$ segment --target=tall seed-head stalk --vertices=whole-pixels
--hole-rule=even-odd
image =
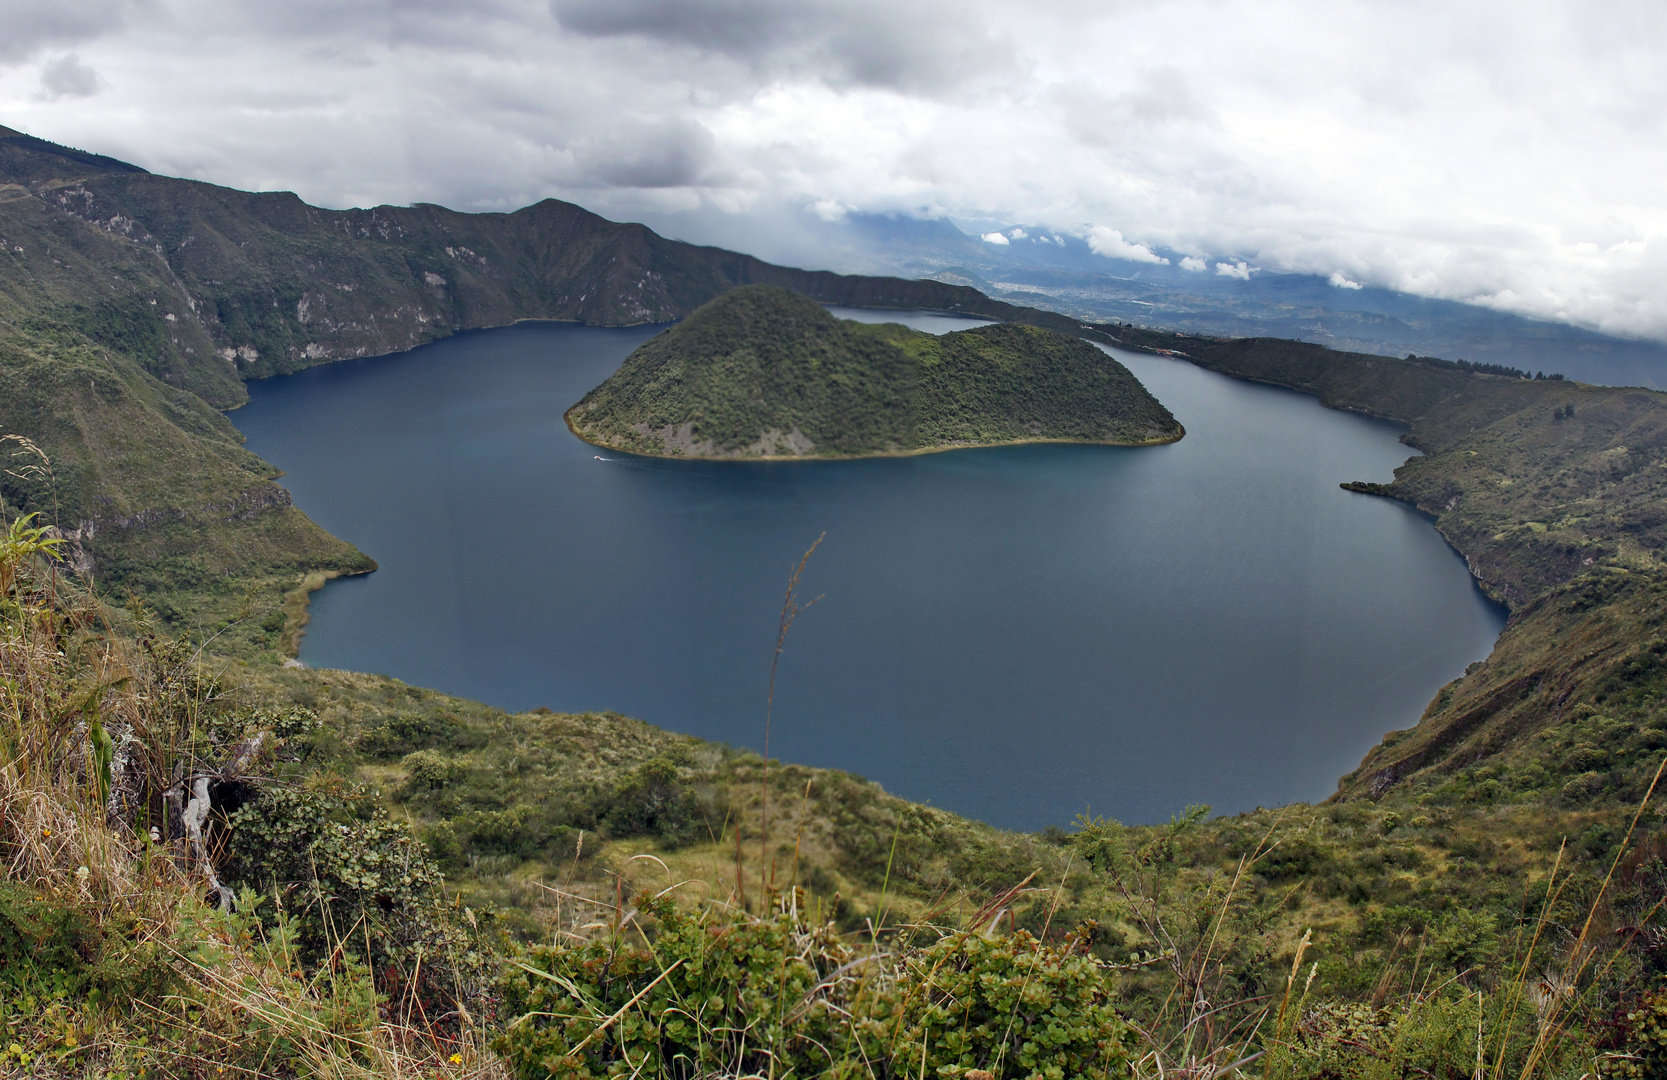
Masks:
[[[59,526],[58,500],[55,474],[49,456],[31,440],[24,436],[14,434],[0,435],[0,444],[14,444],[17,448],[10,455],[11,459],[24,458],[24,463],[14,468],[3,469],[4,474],[15,479],[31,482],[43,482],[47,484],[53,498],[53,526]]]
[[[1596,918],[1608,895],[1609,887],[1656,789],[1667,770],[1667,757],[1663,757],[1619,845],[1609,868],[1589,907],[1586,919],[1568,955],[1562,984],[1572,992],[1579,984],[1596,952],[1588,947],[1589,936]],[[1536,1069],[1543,1060],[1549,1045],[1549,1037],[1560,1029],[1558,1012],[1563,1003],[1559,998],[1556,1007],[1549,1011],[1521,1071],[1521,1080],[1531,1080]]]
[[[778,637],[772,658],[768,688],[761,779],[760,907],[764,912],[768,904],[766,867],[768,860],[769,822],[769,745],[774,691],[777,669],[787,634],[797,616],[822,599],[821,595],[803,604],[798,603],[797,592],[802,574],[810,558],[825,537],[825,530],[804,553],[789,578],[778,628]]]

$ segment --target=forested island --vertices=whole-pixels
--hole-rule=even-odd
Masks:
[[[835,318],[814,301],[774,285],[750,285],[726,293],[637,349],[616,372],[568,411],[567,423],[577,436],[607,448],[657,456],[760,459],[897,455],[967,447],[1043,441],[1139,445],[1173,442],[1184,433],[1172,415],[1117,360],[1081,340],[1035,326],[996,324],[936,336],[893,323],[869,324]]]

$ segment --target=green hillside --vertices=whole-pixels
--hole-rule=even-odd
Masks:
[[[726,293],[635,351],[616,372],[570,410],[566,419],[576,434],[602,447],[667,456],[744,458],[831,457],[922,452],[959,447],[1037,441],[1074,441],[1134,445],[1174,441],[1182,428],[1119,362],[1081,340],[1037,327],[1001,324],[935,336],[894,324],[870,325],[835,318],[813,301],[777,287],[753,284]]]

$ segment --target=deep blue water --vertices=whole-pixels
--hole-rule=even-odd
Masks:
[[[1086,807],[1132,822],[1158,821],[1196,801],[1227,811],[1325,797],[1387,729],[1410,726],[1437,689],[1491,649],[1504,615],[1476,591],[1461,560],[1420,516],[1398,503],[1339,490],[1340,480],[1386,480],[1408,454],[1392,426],[1321,408],[1312,398],[1224,378],[1169,358],[1117,354],[1188,428],[1179,444],[1142,449],[1040,445],[882,460],[764,464],[658,461],[596,451],[567,432],[561,413],[655,331],[529,324],[450,339],[398,356],[342,362],[250,385],[251,404],[231,415],[253,451],[282,468],[298,506],[381,563],[376,574],[334,582],[317,594],[301,657],[307,664],[378,672],[511,708],[615,709],[681,732],[759,747],[769,665],[786,576],[802,551],[827,532],[805,576],[805,597],[824,596],[791,631],[779,672],[771,756],[862,773],[896,792],[1009,827],[1064,824]],[[922,315],[921,325],[941,332],[963,321]]]

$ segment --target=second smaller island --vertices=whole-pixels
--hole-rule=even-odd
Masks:
[[[1174,442],[1185,430],[1119,361],[1085,341],[1027,325],[998,323],[936,336],[895,324],[866,324],[837,319],[814,301],[780,288],[754,284],[727,292],[635,350],[616,372],[569,410],[565,419],[575,435],[599,447],[652,456],[765,460],[906,455],[969,447],[1036,442],[1075,442],[1135,446]]]

